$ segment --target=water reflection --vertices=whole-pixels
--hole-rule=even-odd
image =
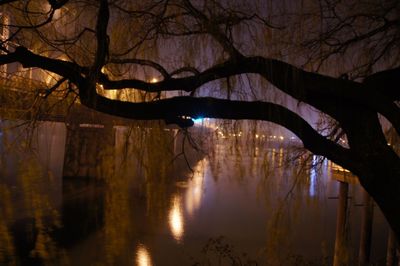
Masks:
[[[208,160],[204,159],[198,163],[194,169],[193,177],[188,181],[188,184],[187,189],[185,193],[185,205],[187,213],[191,218],[193,216],[195,211],[200,207],[203,193],[204,180],[205,170],[207,166],[207,161]]]
[[[243,152],[245,148],[229,150],[226,146],[226,141],[215,146],[215,156],[199,161],[194,167],[194,172],[176,171],[172,173],[165,171],[165,178],[159,176],[160,160],[165,155],[144,141],[143,147],[159,152],[150,158],[142,157],[144,167],[140,168],[131,150],[144,151],[132,140],[141,135],[132,129],[131,139],[125,139],[121,128],[116,130],[115,139],[105,142],[100,129],[82,129],[80,141],[86,136],[94,141],[86,143],[86,150],[92,150],[90,144],[103,147],[100,151],[104,160],[93,160],[93,166],[103,165],[108,171],[101,175],[106,178],[97,180],[92,177],[57,177],[55,183],[50,182],[50,175],[45,174],[50,167],[43,169],[28,165],[37,164],[36,160],[29,163],[26,156],[18,165],[13,181],[0,179],[0,263],[20,264],[39,261],[53,265],[60,265],[64,256],[71,265],[194,265],[187,257],[198,259],[208,239],[224,235],[238,252],[245,252],[262,266],[277,256],[276,265],[296,265],[284,263],[289,259],[299,255],[316,262],[321,257],[328,261],[332,258],[337,200],[337,182],[329,178],[344,174],[331,168],[331,163],[325,161],[321,168],[314,168],[296,176],[297,165],[287,165],[288,150],[284,148],[255,147],[260,150],[257,156]],[[358,218],[360,214],[358,188],[355,184],[349,191],[351,219],[349,226],[350,238],[358,241]],[[41,153],[46,155],[41,163],[53,164],[53,154],[46,152],[55,150],[56,143],[52,142]],[[154,141],[155,133],[149,130],[144,137],[160,146],[159,141]],[[307,163],[313,164],[320,161],[320,157],[306,157]],[[58,188],[57,193],[45,193],[48,186]],[[100,146],[93,140],[96,133],[99,137]],[[178,184],[172,176],[184,177]],[[170,138],[164,143],[180,144]],[[383,224],[381,220],[374,219],[374,224]],[[94,167],[90,173],[99,174]],[[56,199],[63,204],[59,209]],[[41,140],[50,140],[44,134]],[[379,249],[375,254],[384,254]],[[381,241],[377,248],[384,246]],[[14,200],[18,196],[19,202]]]
[[[205,170],[208,166],[208,162],[205,158],[197,163],[193,170],[193,176],[187,181],[176,182],[176,186],[182,190],[172,196],[169,212],[168,219],[169,227],[172,235],[175,240],[179,243],[181,243],[184,235],[185,229],[185,217],[194,217],[195,213],[201,206],[204,189],[204,184]]]
[[[314,155],[312,158],[312,166],[310,170],[310,182],[309,193],[310,197],[312,197],[316,196],[316,187],[317,171],[316,167],[317,161],[317,156]]]
[[[54,240],[53,233],[61,227],[60,211],[61,199],[61,178],[64,148],[65,130],[65,125],[52,123],[42,123],[36,127],[26,131],[21,128],[17,128],[13,131],[9,130],[5,131],[0,142],[0,218],[0,265],[18,265],[46,263],[57,260],[61,266],[65,250]],[[3,125],[7,127],[15,125],[11,122]]]
[[[171,207],[169,213],[169,224],[172,235],[177,242],[179,243],[183,240],[182,239],[184,232],[184,224],[182,206],[182,198],[178,195],[174,195],[171,202]]]
[[[14,264],[14,258],[15,252],[13,242],[13,237],[11,233],[8,229],[7,222],[12,221],[13,211],[11,203],[11,194],[6,186],[0,184],[0,218],[1,216],[0,223],[0,263],[3,262],[8,261],[12,264]]]
[[[280,148],[279,151],[279,161],[278,166],[281,167],[283,166],[283,155],[284,151],[283,148]]]
[[[272,149],[271,158],[271,165],[269,166],[274,167],[275,167],[275,163],[276,149],[274,148]]]
[[[151,257],[147,247],[142,244],[139,244],[137,248],[136,257],[136,265],[139,266],[151,266],[153,265]]]

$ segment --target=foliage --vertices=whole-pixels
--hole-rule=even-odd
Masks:
[[[400,236],[400,219],[398,215],[400,162],[398,155],[385,137],[381,115],[397,136],[400,131],[399,89],[399,2],[394,0],[384,1],[267,1],[163,0],[159,1],[79,0],[41,0],[37,1],[0,1],[3,12],[0,64],[3,68],[3,81],[25,78],[41,81],[39,88],[30,86],[25,90],[34,95],[34,102],[50,102],[50,94],[56,103],[68,101],[107,114],[138,120],[162,120],[167,124],[175,124],[182,128],[193,126],[195,119],[201,117],[238,120],[270,121],[291,131],[302,141],[305,148],[317,155],[323,156],[354,173],[382,210],[396,234]],[[316,128],[309,114],[316,110],[321,114],[320,128]]]

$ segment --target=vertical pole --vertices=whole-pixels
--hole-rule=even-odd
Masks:
[[[89,137],[93,138],[93,141],[88,141],[93,148],[91,147],[95,152],[94,156],[91,156],[92,160],[94,160],[89,163],[96,165],[92,169],[94,177],[102,179],[107,178],[111,178],[115,173],[115,152],[116,148],[115,137],[115,130],[112,124],[105,124],[103,129],[98,129],[88,136]]]
[[[336,235],[334,255],[334,259],[333,266],[339,266],[346,265],[345,246],[345,231],[347,219],[347,209],[348,187],[348,183],[340,181],[339,198],[337,213]]]
[[[177,129],[173,129],[173,137],[174,141],[173,143],[173,147],[174,157],[177,153],[178,155],[177,146],[178,131]]]
[[[80,173],[80,165],[79,161],[81,153],[80,144],[81,137],[79,130],[79,123],[72,121],[70,121],[67,127],[65,146],[64,162],[63,169],[63,176],[73,177],[74,176],[78,176]]]
[[[359,266],[368,265],[370,260],[371,242],[372,231],[373,215],[373,207],[374,203],[372,199],[364,189],[363,196],[364,200],[364,205],[362,214],[361,235],[360,239],[359,256]]]
[[[388,229],[390,230],[389,232],[387,248],[386,265],[387,266],[395,266],[396,264],[397,258],[396,249],[397,245],[394,232],[392,231],[394,230]]]
[[[395,261],[397,261],[398,265],[399,266],[400,266],[400,247],[397,241],[396,242],[395,252],[396,256]]]

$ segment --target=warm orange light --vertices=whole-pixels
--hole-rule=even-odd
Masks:
[[[182,207],[182,200],[180,196],[176,195],[175,195],[172,200],[172,205],[169,212],[169,224],[172,235],[174,237],[177,242],[181,242],[183,236],[184,230],[184,225]]]
[[[207,164],[205,163],[208,162],[204,159],[201,161],[195,166],[194,171],[194,176],[188,181],[188,185],[187,189],[185,193],[185,204],[186,210],[189,216],[193,216],[195,211],[200,207],[203,194],[204,176],[205,169]]]
[[[146,247],[144,245],[140,244],[137,249],[136,256],[136,261],[138,266],[153,266],[150,254]]]

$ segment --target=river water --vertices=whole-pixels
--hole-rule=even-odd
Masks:
[[[173,138],[177,131],[170,129],[130,129],[123,127],[106,128],[81,125],[77,133],[58,123],[41,123],[35,130],[27,131],[20,128],[9,130],[10,124],[3,124],[1,134],[0,227],[0,265],[13,265],[235,265],[331,265],[333,258],[339,185],[338,179],[351,178],[351,174],[334,170],[331,163],[315,156],[299,155],[297,151],[273,142],[252,145],[238,143],[237,138],[214,138],[205,155],[186,151],[191,169],[186,164],[183,155],[178,156],[183,148],[188,149],[188,139],[184,137]],[[360,234],[363,190],[355,181],[349,185],[345,256],[350,266],[357,261]],[[377,265],[384,265],[388,227],[379,209],[375,206],[372,233],[371,261]],[[214,133],[207,132],[199,139],[205,139]],[[306,165],[318,162],[312,169]],[[185,138],[186,147],[181,146]]]

